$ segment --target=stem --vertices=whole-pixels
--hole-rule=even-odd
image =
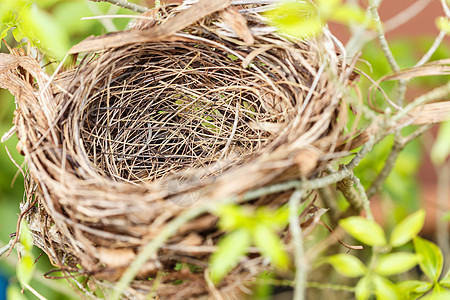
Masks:
[[[386,39],[383,27],[378,11],[378,6],[375,0],[369,0],[369,10],[371,14],[373,19],[375,22],[377,35],[383,52],[384,52],[385,56],[387,59],[389,64],[390,64],[392,71],[396,72],[400,70],[400,69],[390,49]]]
[[[295,276],[294,300],[303,300],[305,295],[306,275],[307,268],[305,258],[303,246],[303,239],[302,230],[300,226],[298,217],[299,207],[299,203],[302,197],[302,190],[296,190],[291,196],[289,202],[289,227],[291,232],[294,249],[295,271],[296,269]]]
[[[143,13],[149,10],[148,9],[148,8],[137,4],[131,3],[125,0],[91,0],[89,1],[96,2],[107,2],[122,8],[128,9],[139,13]]]

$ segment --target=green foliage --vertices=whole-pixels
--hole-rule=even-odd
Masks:
[[[370,246],[382,246],[386,245],[386,238],[383,230],[380,225],[379,225],[373,221],[368,220],[362,217],[349,217],[351,218],[344,219],[339,222],[339,225],[353,237],[359,241]]]
[[[431,151],[431,156],[432,162],[436,165],[442,165],[450,154],[450,138],[449,140],[450,132],[450,120],[440,124],[439,131],[436,139]]]
[[[432,290],[432,296],[445,292],[450,285],[450,271],[439,281],[442,272],[443,256],[438,246],[417,236],[424,223],[425,213],[422,209],[403,219],[393,230],[388,244],[386,243],[385,234],[381,227],[376,223],[360,217],[352,217],[341,220],[340,224],[343,229],[356,239],[368,245],[373,246],[370,262],[367,266],[354,256],[346,254],[340,254],[327,257],[323,261],[330,264],[336,271],[344,276],[353,278],[361,277],[355,287],[355,295],[358,300],[369,299],[373,294],[378,299],[415,299]],[[396,284],[387,278],[407,272],[417,264],[432,282],[412,280],[403,281]],[[415,253],[400,251],[392,252],[394,248],[402,246],[413,239]]]
[[[440,280],[439,279],[442,273],[443,265],[443,256],[439,247],[433,243],[419,237],[415,237],[413,241],[415,251],[418,257],[418,262],[421,270],[432,282],[424,281],[405,281],[397,284],[398,288],[406,295],[404,299],[416,299],[426,293],[431,291],[431,293],[422,299],[441,299],[441,295],[448,295],[448,291],[446,289],[450,287],[450,271],[449,269],[444,277]]]
[[[354,256],[346,254],[338,254],[326,258],[324,261],[332,265],[335,270],[344,276],[352,278],[355,277],[360,277],[368,272],[363,263],[357,258]]]
[[[268,11],[265,15],[274,26],[278,27],[281,31],[289,36],[296,38],[303,38],[313,36],[319,33],[327,22],[332,21],[343,24],[348,25],[352,23],[364,23],[371,24],[362,8],[358,6],[344,3],[340,0],[324,0],[310,1],[282,1],[276,9]]]
[[[211,278],[214,282],[218,282],[236,266],[242,256],[246,254],[248,248],[251,244],[251,237],[249,231],[241,228],[230,233],[225,236],[217,245],[218,249],[211,257],[210,266]]]
[[[53,59],[61,59],[72,45],[94,33],[98,34],[102,33],[101,24],[95,20],[81,20],[82,17],[92,16],[92,12],[89,8],[87,1],[81,0],[0,0],[0,32],[1,38],[5,38],[10,30],[17,42],[29,41],[34,46]],[[129,20],[122,19],[113,22],[118,25],[116,29],[123,29]],[[106,10],[112,5],[103,3],[98,5],[100,13]],[[120,9],[119,12],[123,12],[126,10]]]
[[[414,246],[415,250],[419,257],[419,264],[421,269],[427,276],[429,278],[435,282],[438,280],[442,270],[443,264],[443,256],[441,251],[438,246],[433,243],[419,237],[415,237],[414,240]]]
[[[420,231],[423,226],[425,219],[425,211],[421,209],[407,217],[394,228],[391,234],[390,239],[390,244],[394,247],[398,247],[403,245],[415,237]]]
[[[440,17],[436,19],[436,25],[439,30],[442,31],[447,32],[445,33],[450,34],[450,20],[448,18],[444,17]]]
[[[264,207],[260,207],[255,210],[249,207],[234,205],[223,205],[215,213],[220,217],[219,226],[221,229],[228,232],[218,243],[218,250],[211,255],[210,264],[210,271],[213,282],[217,283],[236,266],[242,256],[246,254],[249,247],[253,244],[258,248],[262,255],[269,259],[274,266],[285,270],[289,264],[289,259],[282,242],[276,233],[287,226],[289,212],[286,206],[274,211]]]
[[[20,243],[17,248],[20,255],[18,256],[21,258],[17,266],[17,277],[20,283],[23,287],[28,284],[29,284],[33,276],[35,269],[34,257],[31,251],[33,247],[33,240],[32,235],[25,221],[22,221],[21,225],[20,236]]]
[[[378,261],[374,269],[376,273],[382,276],[390,276],[400,274],[406,272],[412,268],[417,265],[418,259],[416,254],[405,252],[396,252],[394,253],[386,254],[379,257]]]

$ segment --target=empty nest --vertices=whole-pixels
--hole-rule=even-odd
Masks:
[[[18,149],[26,158],[27,197],[22,207],[37,245],[48,255],[54,265],[68,276],[87,275],[90,281],[107,290],[117,281],[142,248],[156,237],[176,217],[206,203],[219,203],[224,199],[233,199],[246,205],[280,207],[286,203],[292,191],[280,192],[262,197],[240,197],[249,191],[294,179],[320,177],[324,164],[347,153],[337,150],[351,136],[344,134],[347,109],[342,93],[353,75],[349,66],[340,63],[329,34],[316,40],[293,42],[281,36],[265,23],[265,19],[250,9],[244,14],[237,13],[237,7],[229,6],[202,17],[183,29],[152,41],[129,43],[90,53],[75,68],[50,76],[43,71],[36,60],[26,55],[2,55],[1,86],[10,90],[17,98],[15,130],[19,138]],[[198,298],[216,292],[238,297],[248,282],[263,270],[270,269],[270,265],[256,251],[247,257],[213,290],[204,277],[209,257],[222,234],[216,225],[218,217],[205,211],[180,227],[142,267],[124,295],[129,298],[142,298],[153,290],[162,299],[179,299]],[[149,12],[150,20],[135,24],[135,29],[101,38],[111,38],[156,31],[188,8],[170,6]],[[174,270],[179,261],[198,266],[197,271]],[[80,287],[85,296],[90,296],[92,286]],[[236,24],[245,24],[243,31],[236,30]],[[155,276],[160,283],[154,286]]]

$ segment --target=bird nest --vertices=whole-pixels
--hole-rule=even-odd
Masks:
[[[340,146],[352,136],[344,134],[348,107],[342,97],[344,89],[351,81],[352,69],[339,61],[330,36],[302,42],[293,42],[281,36],[267,26],[263,17],[251,11],[242,15],[232,6],[214,10],[174,32],[160,29],[179,16],[193,11],[194,6],[187,9],[178,7],[158,8],[147,14],[148,19],[134,24],[135,29],[89,40],[104,50],[90,52],[75,68],[50,76],[43,72],[37,61],[26,55],[2,55],[1,86],[10,90],[17,98],[15,130],[19,138],[18,150],[26,156],[27,199],[22,207],[37,246],[44,250],[54,265],[68,276],[84,275],[103,288],[117,281],[146,245],[166,234],[155,255],[143,263],[124,295],[130,298],[140,298],[152,291],[162,299],[176,298],[180,299],[197,298],[213,293],[236,295],[260,272],[271,268],[255,249],[237,265],[217,287],[208,284],[207,268],[209,258],[222,234],[216,224],[218,219],[209,208],[226,200],[244,205],[280,207],[287,202],[292,190],[250,196],[252,191],[294,179],[320,177],[326,163],[345,154]],[[180,217],[186,215],[185,222],[170,232],[165,229]],[[196,266],[195,270],[174,268],[181,262]],[[164,32],[152,40],[142,34]],[[79,287],[89,296],[93,286]],[[124,42],[131,34],[136,42]]]

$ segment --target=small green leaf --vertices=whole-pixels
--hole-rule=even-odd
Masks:
[[[263,223],[272,229],[278,231],[286,227],[288,223],[289,214],[289,210],[287,206],[283,206],[275,211],[266,207],[260,207],[256,210],[255,215],[258,225]]]
[[[436,25],[439,30],[442,31],[447,32],[445,33],[450,34],[450,21],[448,18],[444,17],[441,16],[436,19]]]
[[[24,247],[25,250],[29,252],[30,251],[32,250],[33,246],[33,239],[31,231],[28,228],[28,227],[27,223],[23,220],[21,223],[20,232],[20,242]]]
[[[373,275],[373,280],[375,288],[375,293],[377,297],[377,299],[387,299],[392,300],[399,299],[399,297],[398,292],[396,286],[392,282],[385,278],[380,276],[375,275],[374,277]]]
[[[438,283],[434,285],[433,288],[433,294],[440,294],[446,292],[446,289]]]
[[[251,244],[250,234],[247,230],[243,229],[239,229],[230,233],[222,238],[219,242],[217,251],[212,254],[210,261],[210,270],[211,278],[216,284],[231,271],[238,263],[241,257],[246,253],[248,248]]]
[[[286,34],[296,38],[300,38],[309,37],[318,34],[321,30],[324,24],[316,7],[316,6],[311,3],[307,2],[287,1],[289,2],[283,2],[276,8],[265,13],[265,15],[269,20],[272,25],[277,27]]]
[[[340,221],[339,224],[343,229],[353,237],[361,242],[371,246],[381,246],[386,245],[386,240],[384,232],[380,225],[379,225],[373,221],[368,220],[362,217],[350,217]]]
[[[29,284],[33,276],[34,271],[35,267],[33,257],[30,255],[23,255],[23,253],[21,259],[19,262],[17,266],[16,273],[17,271],[17,277],[22,286],[22,288],[25,284]]]
[[[247,228],[252,226],[249,223],[251,219],[252,215],[252,211],[248,207],[235,205],[233,203],[229,205],[223,205],[219,206],[215,212],[216,215],[220,217],[219,226],[222,230],[227,231],[231,231],[240,228],[245,227]]]
[[[371,24],[370,20],[367,16],[366,12],[359,6],[355,5],[342,5],[335,10],[331,15],[330,20],[335,21],[342,24],[349,25],[352,23],[362,24],[367,23]]]
[[[403,245],[415,237],[420,231],[423,226],[425,219],[425,211],[422,209],[408,216],[397,225],[393,230],[390,237],[390,245],[394,247],[398,247]]]
[[[450,288],[450,267],[446,274],[439,282],[439,284],[447,288]]]
[[[450,299],[450,292],[434,293],[433,291],[433,293],[422,298],[419,299],[421,300],[446,300]]]
[[[353,278],[362,276],[366,274],[367,270],[363,263],[359,259],[352,255],[344,254],[339,254],[328,257],[325,261],[331,264],[336,271],[345,276]]]
[[[263,256],[269,258],[272,264],[278,267],[286,270],[289,264],[289,260],[288,256],[286,252],[283,248],[281,239],[278,236],[272,229],[267,226],[263,225],[257,225],[253,232],[253,240],[255,244],[261,252]]]
[[[372,283],[368,276],[365,276],[360,279],[355,287],[355,295],[357,300],[365,300],[369,298],[372,293]]]
[[[414,247],[419,259],[419,265],[421,269],[429,278],[436,283],[442,271],[443,265],[443,256],[441,251],[439,247],[433,243],[419,237],[415,237],[413,241],[414,243]]]
[[[409,280],[407,281],[403,281],[398,283],[397,286],[397,290],[408,299],[416,299],[425,293],[432,288],[433,284],[429,282],[423,281],[413,280]]]
[[[412,268],[416,265],[418,261],[418,256],[412,253],[402,252],[393,253],[384,255],[379,258],[378,263],[375,268],[376,273],[382,276],[389,276],[406,272]]]
[[[434,165],[442,165],[450,154],[450,139],[448,138],[450,135],[450,121],[447,121],[440,124],[438,134],[434,143],[431,150],[431,159]]]

